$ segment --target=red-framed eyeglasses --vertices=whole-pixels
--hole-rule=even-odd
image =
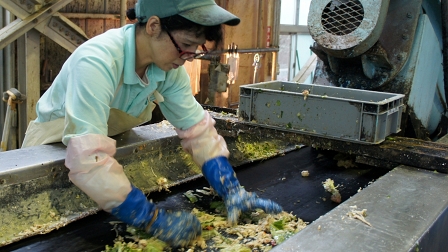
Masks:
[[[197,52],[193,52],[183,51],[178,45],[166,27],[165,28],[165,29],[172,42],[176,48],[179,53],[179,58],[186,60],[192,59],[196,59],[201,57],[208,53],[208,51],[204,43],[201,46],[203,51],[201,51],[197,50]]]

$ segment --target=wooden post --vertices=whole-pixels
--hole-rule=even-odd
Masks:
[[[19,136],[18,141],[20,146],[23,140],[29,122],[37,117],[36,110],[36,106],[37,102],[40,97],[40,34],[37,30],[33,29],[17,40],[17,51],[18,65],[17,69],[18,77],[18,90],[23,94],[27,96],[26,101],[22,104],[18,104],[18,115],[19,119],[18,126]]]
[[[122,26],[126,25],[126,15],[127,5],[127,1],[125,0],[120,0],[120,26]]]

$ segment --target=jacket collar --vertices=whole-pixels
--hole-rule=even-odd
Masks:
[[[123,80],[124,84],[134,84],[141,83],[135,71],[135,63],[136,55],[135,38],[136,24],[133,24],[125,26],[125,36],[124,59],[124,78]],[[151,82],[155,81],[156,82],[164,81],[166,76],[166,72],[161,69],[154,64],[151,64],[147,69],[146,74],[148,78]]]

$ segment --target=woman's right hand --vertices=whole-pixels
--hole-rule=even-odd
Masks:
[[[133,186],[125,201],[119,206],[112,209],[111,213],[119,219],[129,225],[131,225],[144,230],[154,237],[159,239],[165,242],[172,247],[184,247],[189,245],[190,243],[201,235],[202,228],[200,223],[196,216],[190,213],[183,211],[170,211],[157,208],[155,204],[151,202],[149,202],[143,192],[137,188]]]

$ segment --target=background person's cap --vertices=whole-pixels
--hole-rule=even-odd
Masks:
[[[135,6],[136,18],[143,23],[147,22],[148,18],[152,16],[157,16],[162,18],[178,14],[179,15],[195,23],[206,26],[212,26],[221,24],[225,24],[233,26],[239,24],[240,20],[239,18],[216,4],[214,0],[138,0]]]

